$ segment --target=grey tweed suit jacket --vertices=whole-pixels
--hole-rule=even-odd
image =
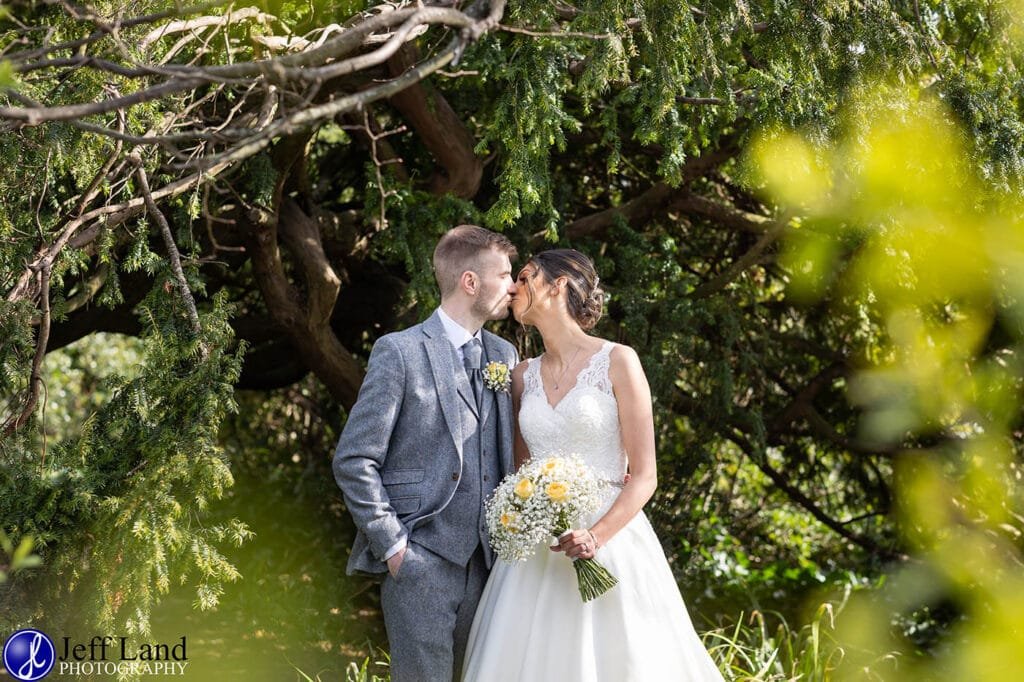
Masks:
[[[464,424],[458,400],[476,407],[471,387],[436,311],[424,323],[381,337],[374,345],[363,384],[338,443],[333,462],[334,475],[358,530],[346,572],[384,573],[387,569],[384,554],[404,537],[415,539],[416,528],[426,523],[448,505],[458,485],[462,470],[463,428],[477,428],[475,423]],[[489,409],[497,409],[500,469],[503,476],[512,471],[512,410],[510,393],[498,392],[496,401],[487,401],[479,423],[485,423]],[[485,330],[482,334],[485,361],[502,361],[514,367],[519,359],[512,344]],[[466,527],[465,533],[477,533],[476,527]]]

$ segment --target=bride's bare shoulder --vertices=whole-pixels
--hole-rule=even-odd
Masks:
[[[524,385],[524,377],[526,370],[529,365],[529,360],[522,360],[513,370],[511,375],[512,383],[512,396],[517,399],[522,393]]]
[[[643,375],[644,371],[638,353],[630,346],[613,342],[609,357],[609,373],[613,381],[617,378],[625,380],[637,374]]]

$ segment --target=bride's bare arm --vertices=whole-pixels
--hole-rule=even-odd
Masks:
[[[514,369],[512,373],[512,379],[511,392],[513,411],[514,439],[513,445],[514,465],[516,471],[529,459],[529,451],[520,431],[518,418],[524,386],[524,375],[529,361],[521,361]]]
[[[600,546],[604,544],[624,527],[643,507],[653,495],[657,485],[653,415],[650,387],[636,352],[631,347],[618,345],[611,351],[609,375],[617,403],[623,443],[628,460],[630,475],[621,493],[605,515],[600,518],[590,529]],[[572,531],[561,539],[559,549],[574,557],[582,553],[590,557],[583,545],[588,543],[591,553],[594,549],[591,536],[586,529]]]

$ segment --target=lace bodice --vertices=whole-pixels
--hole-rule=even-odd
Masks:
[[[617,403],[609,376],[610,354],[615,344],[607,341],[579,373],[576,383],[553,408],[549,403],[543,389],[539,358],[531,358],[524,374],[524,390],[518,417],[521,432],[533,458],[562,454],[577,453],[600,474],[614,481],[621,481],[626,469],[627,461],[622,442]]]

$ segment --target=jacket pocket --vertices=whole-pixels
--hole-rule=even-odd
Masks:
[[[406,468],[404,469],[388,469],[381,472],[381,480],[384,486],[393,485],[419,483],[424,480],[425,474],[425,469],[421,468]]]
[[[420,508],[421,496],[404,496],[402,497],[393,497],[389,500],[392,507],[398,515],[406,515],[414,513]]]

